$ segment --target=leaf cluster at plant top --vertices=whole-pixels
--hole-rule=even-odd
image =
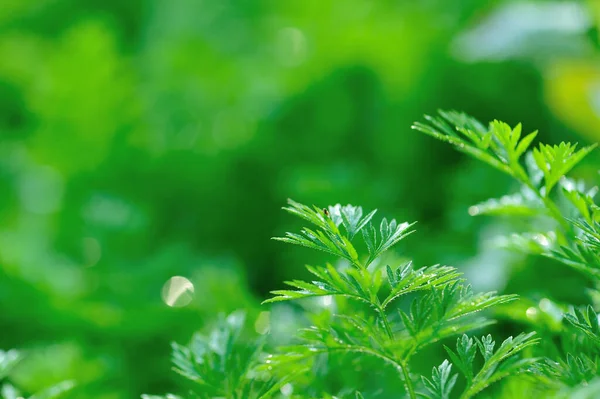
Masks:
[[[322,325],[315,325],[300,332],[301,344],[284,348],[282,354],[271,356],[271,364],[289,364],[289,356],[293,353],[294,365],[301,361],[311,361],[316,354],[336,352],[356,353],[376,357],[393,367],[400,373],[409,396],[414,397],[419,389],[409,371],[411,357],[430,345],[451,336],[464,333],[488,323],[488,319],[473,317],[474,313],[516,299],[512,295],[497,296],[493,293],[474,293],[454,268],[439,265],[414,269],[410,262],[395,268],[375,262],[385,251],[411,233],[414,223],[401,223],[383,218],[377,230],[372,221],[374,211],[361,220],[363,210],[359,207],[337,205],[326,210],[311,208],[289,200],[290,207],[284,209],[320,227],[318,232],[304,228],[302,238],[290,233],[281,240],[331,253],[349,261],[349,266],[339,271],[331,265],[307,268],[318,279],[310,283],[299,281],[287,282],[297,290],[274,291],[275,297],[266,302],[271,302],[317,296],[341,296],[351,298],[368,305],[365,311],[337,316]],[[367,248],[367,255],[360,257],[351,240],[357,232],[356,225],[362,229],[364,243]],[[394,304],[398,298],[411,294],[415,295],[406,311]],[[464,397],[470,397],[483,388],[469,385]],[[481,374],[482,379],[488,383],[499,375]],[[338,243],[335,247],[318,245],[323,242]],[[498,357],[498,362],[503,361],[505,357]]]

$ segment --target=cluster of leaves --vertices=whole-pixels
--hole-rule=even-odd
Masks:
[[[9,382],[7,380],[8,375],[13,369],[19,363],[23,356],[20,352],[13,349],[6,351],[0,350],[0,382],[2,382],[0,390],[0,398],[5,399],[23,399],[24,397],[23,393]],[[58,399],[62,397],[74,387],[74,383],[71,381],[64,381],[62,382],[30,396],[28,396],[28,399]]]
[[[310,282],[298,280],[286,282],[293,289],[274,291],[275,296],[265,302],[274,302],[315,297],[343,297],[368,306],[354,306],[351,312],[345,312],[299,331],[299,344],[283,347],[269,359],[272,366],[285,370],[301,364],[309,364],[316,355],[334,353],[355,354],[360,358],[366,356],[377,358],[397,371],[410,398],[421,397],[444,398],[452,381],[442,378],[440,372],[447,368],[435,369],[433,380],[416,378],[410,371],[411,358],[426,348],[439,341],[488,325],[491,321],[475,314],[485,309],[515,300],[515,295],[497,295],[493,292],[475,293],[454,267],[438,265],[416,268],[409,262],[393,268],[378,261],[384,252],[412,233],[413,223],[398,223],[394,220],[382,219],[377,229],[373,221],[375,210],[364,216],[361,207],[335,205],[326,209],[303,205],[290,200],[287,211],[311,223],[316,229],[305,228],[298,234],[289,233],[279,240],[327,252],[343,260],[337,268],[330,264],[323,267],[307,266],[308,271],[317,278]],[[535,361],[520,361],[518,354],[536,341],[531,334],[505,340],[495,353],[491,339],[485,338],[485,362],[475,378],[466,376],[467,382],[462,398],[472,397],[490,384],[511,374],[527,370]],[[473,368],[474,357],[462,358],[461,369]],[[359,243],[353,242],[360,231],[366,254],[359,256]],[[473,339],[464,334],[463,339],[471,343]],[[404,298],[411,299],[409,304],[403,303]]]
[[[295,280],[287,282],[291,289],[274,291],[267,303],[295,300],[309,301],[316,296],[341,305],[339,313],[331,309],[326,315],[307,312],[306,317],[313,323],[298,331],[295,343],[275,348],[271,354],[264,356],[262,343],[240,339],[243,324],[241,314],[235,313],[224,319],[206,336],[197,334],[187,346],[173,345],[173,359],[176,371],[191,383],[187,397],[204,398],[335,397],[314,387],[318,386],[318,369],[329,356],[345,356],[347,368],[368,369],[373,361],[388,366],[381,368],[392,372],[399,386],[404,386],[407,397],[447,398],[458,377],[450,373],[451,363],[447,360],[435,369],[431,378],[413,374],[410,370],[413,357],[435,343],[453,336],[460,336],[456,353],[448,349],[449,358],[464,375],[464,387],[460,398],[471,398],[490,385],[510,375],[529,371],[537,359],[521,357],[523,350],[538,342],[533,333],[507,338],[496,351],[491,336],[478,339],[467,336],[470,331],[489,325],[492,321],[480,315],[482,310],[516,300],[515,295],[497,295],[493,292],[475,293],[454,267],[438,265],[415,268],[411,261],[392,267],[381,260],[384,253],[411,233],[414,223],[401,223],[383,218],[376,228],[373,221],[375,210],[365,215],[361,207],[336,205],[323,209],[304,205],[290,200],[287,211],[311,223],[312,227],[303,229],[299,234],[289,233],[278,240],[311,248],[333,255],[338,259],[337,265],[307,266],[308,271],[316,278],[312,281]],[[365,397],[355,386],[336,394],[344,398],[350,393],[358,399]],[[474,341],[480,349],[484,362],[476,362]],[[173,395],[162,397],[144,395],[144,399],[179,398]]]
[[[512,128],[504,122],[494,121],[487,127],[464,113],[439,111],[439,117],[425,117],[430,124],[416,123],[414,128],[438,139],[451,143],[460,151],[467,153],[516,179],[522,186],[517,193],[497,199],[492,199],[471,207],[470,214],[515,215],[532,218],[531,226],[539,226],[535,218],[544,218],[553,222],[549,231],[532,231],[522,234],[513,234],[500,240],[506,246],[557,261],[581,273],[597,288],[600,282],[600,209],[593,199],[599,188],[587,188],[583,183],[567,177],[567,173],[595,148],[597,144],[577,149],[577,144],[563,143],[554,146],[543,144],[530,149],[537,132],[521,137],[521,125]],[[566,304],[571,310],[563,314],[564,327],[561,332],[562,347],[571,349],[557,360],[548,360],[543,368],[549,385],[562,385],[562,392],[567,398],[574,392],[565,388],[589,384],[600,379],[600,332],[598,316],[592,305],[582,309]]]
[[[414,128],[438,139],[451,143],[460,151],[464,152],[511,176],[522,185],[517,193],[497,199],[488,200],[470,208],[471,215],[500,214],[550,218],[556,223],[552,231],[534,231],[527,234],[515,235],[506,241],[508,245],[557,260],[585,274],[595,282],[600,276],[600,224],[600,209],[593,201],[598,188],[585,189],[584,184],[567,177],[567,173],[595,148],[597,144],[577,149],[577,144],[563,143],[554,146],[542,144],[535,148],[529,149],[538,132],[533,132],[521,138],[522,128],[520,124],[512,128],[504,122],[494,121],[487,127],[465,113],[439,111],[440,117],[426,117],[430,124],[415,123]]]
[[[259,399],[271,397],[293,378],[293,374],[275,379],[268,370],[260,370],[257,366],[265,364],[264,339],[252,340],[244,340],[243,333],[246,317],[243,312],[238,311],[220,319],[207,335],[196,333],[188,345],[172,344],[172,355],[175,372],[191,382],[186,398],[206,399],[218,397],[232,399],[254,398]],[[181,399],[178,395],[168,394],[166,396],[142,395],[142,399]],[[303,371],[299,368],[296,372]]]
[[[537,342],[533,337],[534,333],[521,334],[514,338],[510,337],[502,343],[500,347],[494,352],[495,342],[490,334],[479,339],[471,339],[466,334],[457,340],[456,352],[445,346],[447,353],[466,380],[466,388],[460,396],[462,398],[470,398],[494,382],[511,375],[531,368],[538,362],[538,358],[528,357],[520,359],[514,355]],[[432,379],[423,377],[426,387],[435,398],[449,398],[457,380],[458,374],[452,374],[452,365],[447,359],[439,366],[433,368]],[[473,363],[478,350],[483,358],[483,365],[475,375],[473,371]]]
[[[239,342],[241,324],[235,314],[223,321],[208,337],[197,335],[189,346],[174,345],[174,360],[177,371],[193,383],[190,394],[200,398],[217,397],[233,398],[248,397],[336,397],[311,388],[319,377],[318,368],[336,356],[343,356],[345,367],[359,371],[371,367],[373,361],[386,365],[410,398],[422,397],[434,399],[472,398],[491,385],[507,377],[525,373],[535,379],[539,392],[557,397],[591,397],[600,391],[600,329],[597,314],[592,304],[584,309],[572,306],[563,315],[554,357],[533,346],[540,341],[533,332],[510,337],[497,346],[491,335],[476,337],[468,334],[491,323],[480,311],[515,301],[516,295],[498,295],[494,292],[476,293],[455,268],[441,265],[416,267],[410,262],[386,262],[385,253],[413,232],[414,223],[402,223],[384,218],[377,224],[374,220],[377,211],[365,213],[361,207],[335,205],[327,208],[311,207],[290,200],[285,210],[311,224],[297,233],[288,233],[277,240],[325,252],[337,260],[322,266],[306,266],[313,279],[287,281],[289,288],[275,291],[267,303],[297,300],[307,303],[321,297],[321,314],[313,310],[304,313],[311,325],[299,330],[294,343],[276,348],[266,358],[261,344]],[[508,215],[533,218],[534,226],[551,224],[552,230],[514,234],[504,239],[505,245],[560,262],[581,273],[597,286],[600,275],[600,209],[593,200],[597,190],[565,176],[596,146],[580,148],[567,142],[554,146],[541,144],[531,150],[537,131],[523,136],[521,125],[512,128],[504,122],[494,121],[487,126],[460,112],[440,112],[440,117],[427,117],[429,124],[416,123],[414,128],[453,145],[458,149],[513,177],[521,186],[516,193],[474,205],[468,211],[473,215]],[[448,358],[432,370],[432,376],[416,375],[410,370],[415,357],[433,345],[454,336],[458,336],[455,350],[444,345]],[[357,385],[349,388],[357,399],[364,398]],[[598,291],[590,291],[591,300],[599,298]],[[346,388],[338,397],[349,395]],[[305,379],[308,371],[313,381]]]

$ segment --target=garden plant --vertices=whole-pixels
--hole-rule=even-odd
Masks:
[[[533,306],[523,306],[518,295],[475,291],[457,268],[443,265],[421,266],[410,261],[410,240],[419,240],[416,222],[400,222],[353,205],[309,206],[290,200],[284,209],[307,224],[299,233],[289,233],[275,240],[324,252],[322,265],[306,266],[309,278],[287,281],[288,288],[274,291],[264,306],[272,306],[270,327],[258,336],[245,319],[243,310],[224,316],[206,333],[197,333],[188,345],[173,344],[173,369],[183,377],[182,397],[189,398],[419,398],[436,399],[486,397],[510,398],[521,397],[593,398],[600,394],[600,329],[596,310],[600,304],[600,239],[599,208],[593,200],[598,189],[567,175],[595,146],[577,148],[577,144],[534,145],[537,132],[523,134],[521,124],[512,127],[498,120],[485,125],[463,113],[440,111],[437,117],[426,117],[426,123],[415,123],[413,128],[444,142],[515,179],[519,186],[517,192],[471,206],[469,213],[473,216],[487,215],[526,218],[528,230],[497,238],[497,244],[563,265],[581,274],[588,284],[580,289],[585,292],[588,306],[544,300]],[[285,320],[275,318],[276,307],[291,303],[285,310],[295,315],[290,323],[298,329],[292,337],[274,333]],[[497,317],[510,319],[522,329],[508,337],[500,330],[489,333]]]

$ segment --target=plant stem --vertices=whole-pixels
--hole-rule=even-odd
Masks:
[[[346,347],[334,348],[327,348],[326,350],[322,350],[321,353],[337,351],[342,352],[365,353],[381,359],[394,367],[397,371],[401,371],[404,379],[407,391],[409,394],[410,399],[418,399],[411,380],[407,362],[401,362],[392,357],[388,354],[380,352],[371,348],[358,346],[344,346]]]
[[[549,210],[553,218],[564,228],[567,233],[572,233],[572,226],[567,222],[554,202],[547,197],[543,197],[542,199],[544,203]]]
[[[572,229],[569,223],[565,219],[556,205],[548,196],[550,194],[546,192],[546,196],[542,195],[542,193],[526,178],[522,178],[517,180],[519,180],[535,193],[535,194],[544,204],[550,213],[551,217],[556,220],[567,233],[571,233]]]
[[[410,374],[407,366],[406,363],[401,363],[401,367],[405,382],[405,385],[410,398],[412,399],[416,399],[416,395],[412,382],[410,378]]]
[[[411,380],[410,375],[406,361],[402,362],[398,362],[397,365],[401,369],[404,379],[406,388],[409,395],[410,399],[416,399],[416,394]],[[384,310],[378,300],[376,306],[381,317],[387,333],[388,337],[393,341],[394,339],[394,335],[387,317]]]
[[[383,323],[384,325],[389,338],[393,341],[394,337],[393,332],[390,325],[386,315],[385,316],[385,311],[381,308],[379,308],[379,312],[381,317],[382,317]]]

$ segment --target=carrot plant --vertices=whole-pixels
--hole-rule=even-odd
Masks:
[[[532,146],[538,133],[522,134],[522,127],[494,121],[487,126],[462,112],[442,112],[413,128],[445,142],[515,179],[521,185],[517,192],[471,206],[470,215],[505,215],[531,219],[531,232],[512,234],[501,241],[506,246],[562,264],[589,279],[589,305],[582,308],[568,303],[547,302],[528,309],[527,314],[559,309],[559,326],[551,330],[539,319],[524,323],[512,312],[515,323],[525,332],[501,340],[483,331],[494,322],[489,317],[489,308],[520,309],[517,295],[475,291],[456,268],[443,265],[419,266],[397,254],[397,246],[415,232],[415,222],[400,222],[384,217],[378,220],[376,210],[367,212],[357,205],[309,206],[290,200],[284,209],[307,225],[298,232],[290,232],[275,240],[326,253],[330,262],[306,267],[309,278],[286,281],[287,289],[275,290],[265,304],[292,302],[300,305],[288,309],[302,325],[291,340],[270,337],[248,338],[240,312],[222,319],[208,335],[196,334],[188,346],[173,345],[173,360],[176,371],[188,380],[186,397],[197,398],[425,398],[522,397],[534,392],[545,397],[593,397],[600,392],[600,329],[598,319],[600,264],[600,209],[593,200],[597,190],[569,177],[569,173],[596,145],[581,148],[571,143]],[[488,389],[508,377],[513,381],[514,391]],[[423,363],[433,372],[424,372]],[[435,356],[443,352],[445,359]]]
[[[349,363],[345,366],[365,374],[377,373],[377,369],[368,372],[364,366],[388,368],[403,389],[399,392],[375,392],[374,387],[360,386],[376,395],[404,395],[408,397],[448,398],[453,391],[462,398],[471,398],[493,383],[511,375],[528,371],[538,360],[521,356],[524,350],[538,342],[533,333],[509,337],[497,346],[491,335],[476,337],[466,334],[493,323],[480,311],[516,300],[516,295],[498,295],[493,292],[475,292],[454,267],[440,265],[416,267],[409,261],[393,266],[382,261],[385,253],[414,232],[414,223],[399,223],[393,219],[382,218],[378,224],[374,222],[375,211],[364,213],[361,207],[336,205],[326,208],[310,207],[290,200],[285,210],[311,224],[298,233],[289,233],[277,240],[328,253],[338,260],[337,265],[307,266],[307,270],[315,277],[312,281],[296,280],[286,282],[290,289],[273,291],[274,296],[264,302],[303,301],[318,297],[340,302],[336,306],[339,310],[305,315],[313,323],[299,331],[295,344],[274,348],[274,352],[266,355],[259,345],[246,342],[239,346],[239,325],[230,321],[204,338],[197,334],[188,347],[174,346],[174,362],[177,371],[195,383],[194,397],[259,398],[280,397],[286,393],[285,387],[293,389],[293,398],[323,397],[330,393],[316,390],[321,385],[318,368],[323,368],[323,356],[341,356]],[[457,335],[456,347],[446,349],[449,359],[434,367],[432,375],[418,375],[411,371],[411,360],[429,347]],[[356,387],[343,386],[339,391],[363,397]],[[322,378],[328,380],[335,371],[321,369]],[[460,390],[455,389],[459,372],[464,377]],[[237,320],[234,315],[226,320]]]
[[[560,326],[547,336],[546,361],[538,368],[544,377],[542,386],[547,396],[568,397],[579,395],[592,398],[600,395],[600,361],[600,328],[596,310],[600,304],[598,290],[600,279],[600,208],[593,200],[599,188],[569,177],[569,172],[598,145],[596,144],[580,148],[575,144],[562,142],[557,145],[540,144],[532,147],[537,131],[523,136],[521,123],[512,128],[504,122],[494,121],[486,126],[464,113],[440,111],[437,117],[426,117],[428,123],[415,123],[413,128],[452,145],[457,149],[512,177],[519,185],[519,189],[514,193],[474,205],[470,209],[471,215],[501,215],[529,220],[530,231],[512,234],[499,240],[502,245],[525,253],[543,257],[549,262],[555,261],[585,277],[590,285],[580,288],[587,293],[589,305],[581,307],[568,303],[552,303],[547,297],[538,306],[530,308],[532,316],[558,310]],[[538,321],[537,330],[546,329],[541,320],[532,320]]]

